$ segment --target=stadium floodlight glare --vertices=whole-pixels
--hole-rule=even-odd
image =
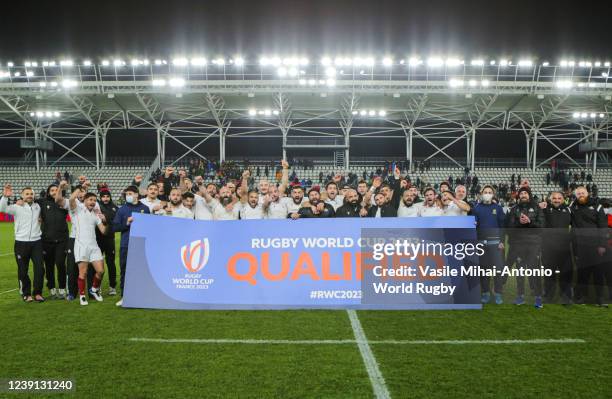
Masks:
[[[244,64],[245,63],[243,58],[241,57],[237,57],[232,61],[234,61],[234,65],[239,66],[243,66]]]
[[[507,67],[510,63],[510,61],[505,59],[503,59],[499,61],[499,66],[503,67]]]
[[[314,79],[309,79],[308,81],[308,85],[313,86],[316,84],[316,80]]]
[[[226,63],[224,59],[222,58],[212,59],[212,64],[219,66],[224,66]]]
[[[490,83],[490,81],[486,79],[485,79],[481,81],[481,85],[484,87],[489,87]]]
[[[56,87],[58,86],[58,82],[51,82],[50,85],[51,83],[51,87]]]
[[[444,61],[440,58],[436,57],[432,57],[427,60],[427,65],[430,67],[440,67],[444,65]]]
[[[449,67],[457,67],[463,64],[465,62],[457,58],[450,58],[446,60],[446,65]]]
[[[132,59],[130,63],[132,67],[134,67],[140,65],[140,61],[137,59]]]
[[[331,87],[335,86],[336,82],[335,79],[327,79],[326,84],[327,86]]]
[[[191,59],[191,65],[193,66],[197,66],[201,67],[206,65],[207,63],[207,62],[206,58],[202,57],[195,57]]]
[[[54,111],[53,114],[54,117],[60,117],[60,112],[58,111]]]
[[[90,60],[84,60],[83,62],[83,66],[89,67],[92,64]]]
[[[263,113],[264,113],[264,116],[270,116],[271,114],[271,110],[269,109],[265,109]]]
[[[185,82],[186,83],[184,78],[177,77],[169,79],[169,85],[176,88],[185,86]]]
[[[547,67],[551,64],[548,62],[544,62],[543,61],[542,66]]]
[[[323,56],[321,60],[321,65],[326,66],[330,65],[332,62],[331,58],[327,56]]]
[[[559,88],[564,89],[569,89],[573,87],[573,82],[570,80],[560,80],[556,82],[556,86]]]
[[[45,87],[47,86],[47,83],[45,82],[39,82],[39,86],[44,88]]]
[[[181,57],[177,58],[172,59],[172,63],[174,66],[183,67],[188,65],[188,61],[187,58]]]
[[[278,110],[274,110],[272,111],[273,115],[279,115],[279,111]]]
[[[32,77],[34,76],[34,72],[32,71],[27,71],[26,74],[27,77]]]
[[[162,65],[162,60],[160,59],[155,59],[154,62],[154,64],[160,66],[158,65]]]
[[[469,79],[468,85],[471,87],[476,87],[477,85],[477,84],[476,80],[472,79],[470,81]]]
[[[366,110],[362,110],[359,112],[360,116],[365,116],[367,115],[367,111]]]
[[[587,116],[587,114],[588,113],[584,112],[580,114],[581,118],[586,118]]]
[[[12,62],[8,62],[7,65],[7,67],[13,67],[14,65],[14,63]]]
[[[376,115],[376,111],[374,110],[369,110],[368,112],[368,116],[374,116]]]
[[[409,66],[415,67],[421,64],[423,62],[417,57],[410,57],[408,62]]]
[[[295,67],[290,67],[288,70],[288,74],[290,77],[294,77],[298,76],[299,72],[299,70]]]
[[[460,87],[464,85],[464,81],[460,79],[452,78],[449,81],[449,85],[452,87]]]
[[[166,86],[166,80],[164,79],[153,79],[152,81],[152,85],[156,87]]]
[[[103,66],[109,66],[110,64],[111,63],[107,60],[103,60],[102,63]]]
[[[604,65],[604,67],[610,67],[611,65],[611,63],[609,62],[605,62]]]
[[[567,60],[561,60],[559,66],[563,68],[564,68],[568,67],[569,63]]]
[[[298,83],[301,85],[305,85],[307,84],[307,80],[305,79],[299,79]]]
[[[605,116],[605,114],[604,113],[600,113],[599,116],[600,118],[604,118]]]
[[[473,66],[484,66],[484,60],[480,59],[474,59],[476,60],[471,60],[470,65]]]
[[[369,67],[373,67],[375,65],[375,61],[373,57],[366,57],[364,60],[364,65]]]
[[[31,67],[31,62],[27,61],[25,61],[24,64],[25,67]]]
[[[62,82],[62,87],[66,89],[68,89],[73,88],[77,86],[77,82],[75,80],[69,79],[64,79]]]
[[[68,60],[64,60],[60,61],[60,66],[65,67],[72,67],[74,64],[73,60],[67,59]]]
[[[248,112],[249,116],[255,116],[257,115],[257,111],[254,109],[249,109]]]
[[[310,63],[309,62],[308,58],[304,57],[301,57],[299,60],[299,66],[306,66]]]
[[[277,66],[281,65],[281,59],[278,57],[272,57],[270,60],[270,64],[273,66]]]
[[[358,111],[354,110],[350,113],[353,115],[357,115],[358,113]]]
[[[113,62],[113,66],[118,67],[120,67],[126,64],[125,63],[123,60],[119,59],[115,59]]]
[[[378,116],[383,117],[387,116],[386,115],[386,111],[385,110],[381,110],[378,112]]]
[[[597,67],[601,67],[601,62],[598,61],[594,63],[594,66]]]
[[[533,65],[533,61],[531,60],[519,60],[518,65],[520,67],[532,67]]]
[[[594,113],[590,113],[590,118],[596,118],[596,114]]]
[[[393,61],[390,57],[386,57],[382,59],[382,62],[383,66],[389,67],[393,65]]]
[[[286,67],[280,67],[277,69],[277,73],[279,77],[286,77],[288,72]]]
[[[36,114],[36,116],[40,118],[44,117],[45,113],[44,115],[44,112],[40,111],[37,111]]]
[[[608,73],[604,72],[603,71],[601,75],[603,78],[607,78],[609,76]]]
[[[580,117],[580,113],[578,112],[574,112],[572,116],[575,118],[579,118]]]
[[[336,73],[336,69],[333,67],[327,67],[325,70],[325,75],[329,77],[335,77],[337,72]]]

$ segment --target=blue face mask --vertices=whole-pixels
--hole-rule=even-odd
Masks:
[[[126,195],[126,197],[125,198],[127,203],[133,203],[134,201],[134,197],[131,195]]]

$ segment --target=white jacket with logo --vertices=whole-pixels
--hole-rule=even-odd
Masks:
[[[41,239],[40,210],[40,205],[35,202],[30,205],[26,203],[20,206],[15,204],[8,206],[8,197],[4,197],[0,199],[0,212],[6,213],[14,216],[14,221],[15,241],[33,242]]]

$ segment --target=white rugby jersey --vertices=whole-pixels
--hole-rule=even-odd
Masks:
[[[270,202],[267,210],[266,217],[270,219],[282,219],[287,218],[288,212],[286,204],[283,200],[283,198],[279,198],[276,202]]]
[[[326,199],[325,202],[326,203],[330,205],[334,208],[334,211],[336,211],[339,207],[343,205],[344,201],[344,195],[338,194],[333,200],[329,198]]]
[[[155,200],[151,201],[147,198],[149,197],[145,197],[141,199],[140,198],[140,202],[149,208],[150,213],[153,214],[154,214],[153,207],[156,205],[162,204],[160,200],[156,198]]]
[[[70,230],[69,237],[75,239],[76,237],[76,230],[74,226],[74,223],[72,213],[70,209],[69,203],[69,199],[64,198],[64,201],[63,208],[67,210],[69,213],[71,219],[71,223],[72,225]],[[98,202],[96,202],[94,208],[95,211],[100,211],[100,207]],[[80,204],[82,204],[77,198],[76,202]],[[113,221],[107,221],[108,224],[112,224]]]
[[[171,214],[169,214],[164,210],[163,209],[158,212],[159,215],[174,217],[180,218],[193,219],[194,219],[194,215],[192,211],[182,205],[179,205],[181,206],[172,209]]]
[[[409,207],[405,205],[402,200],[398,208],[398,212],[397,213],[398,217],[419,217],[422,206],[420,203],[414,203],[410,206]]]
[[[226,210],[217,199],[213,199],[210,204],[212,211],[213,216],[213,220],[237,220],[239,217],[240,209],[242,208],[241,203],[234,203],[231,211]]]
[[[432,206],[427,206],[423,205],[420,210],[419,215],[420,216],[424,217],[439,216],[444,216],[444,212],[441,208],[436,205]]]
[[[454,202],[451,202],[447,207],[443,208],[444,217],[445,216],[462,216],[467,215],[467,212],[465,212],[458,207]]]
[[[213,215],[211,205],[207,204],[205,199],[196,193],[195,197],[195,201],[193,209],[194,213],[195,219],[200,220],[213,220]]]
[[[292,197],[282,197],[281,200],[284,204],[287,209],[287,214],[297,213],[307,199],[304,197],[300,203],[296,204],[293,199]]]
[[[97,246],[95,230],[97,225],[101,224],[103,222],[96,213],[95,208],[90,211],[85,205],[77,201],[77,207],[74,209],[70,209],[70,213],[72,224],[72,230],[74,231],[75,241],[84,246]]]
[[[241,208],[239,212],[240,216],[240,219],[264,219],[265,213],[262,205],[260,203],[253,208],[250,204],[246,203],[247,204],[241,204]]]

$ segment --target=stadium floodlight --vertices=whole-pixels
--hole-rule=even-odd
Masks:
[[[273,66],[277,66],[281,65],[281,59],[278,57],[272,57],[270,60],[270,64]]]
[[[56,66],[56,62],[54,61],[50,61],[49,64],[50,67],[54,67]]]
[[[322,79],[320,81],[319,79],[319,84],[324,85],[326,82],[326,80]]]
[[[14,73],[14,77],[19,77],[21,76],[21,72],[18,71]]]
[[[158,65],[162,65],[162,60],[160,59],[155,59],[154,62],[154,64],[160,66]]]
[[[463,80],[458,79],[454,78],[451,78],[449,81],[449,85],[452,87],[460,87],[464,85],[464,84]]]
[[[44,117],[45,113],[44,115],[44,112],[40,111],[37,111],[36,114],[36,116],[40,118]]]
[[[405,60],[403,59],[402,58],[399,62],[399,64],[404,65],[405,64]]]
[[[136,59],[132,59],[131,62],[131,66],[134,67],[140,65],[140,60]]]
[[[594,113],[590,113],[590,118],[596,118],[596,114]]]
[[[573,118],[578,118],[580,117],[580,113],[579,112],[575,112],[572,114]]]
[[[299,81],[298,81],[300,85],[305,85],[307,84],[307,80],[305,79],[299,79]]]
[[[270,62],[269,58],[265,57],[261,57],[259,61],[259,64],[262,66],[266,66],[270,64]]]
[[[446,60],[446,65],[449,67],[458,67],[464,63],[465,62],[457,58],[450,58]]]
[[[35,115],[35,113],[34,112],[30,112],[30,115],[29,113],[30,117],[34,117]]]
[[[480,59],[473,59],[475,60],[471,60],[471,66],[484,66],[484,60]]]
[[[568,66],[573,68],[575,65],[576,64],[575,61],[569,61],[568,64]]]
[[[390,57],[386,57],[382,59],[382,62],[383,66],[388,67],[392,66],[393,65],[393,61]]]
[[[327,67],[325,70],[325,75],[329,77],[335,77],[336,75],[336,69],[333,67]]]
[[[299,72],[299,70],[298,69],[294,67],[290,67],[288,70],[288,74],[290,77],[294,77],[298,76]]]
[[[186,81],[185,80],[184,78],[177,77],[169,79],[169,85],[176,88],[185,86]]]
[[[359,112],[360,116],[365,116],[367,115],[367,111],[366,110],[362,110]]]
[[[531,67],[533,66],[533,62],[532,60],[528,60],[524,59],[526,60],[519,60],[518,65],[520,67]]]
[[[381,110],[378,112],[378,116],[383,117],[387,116],[386,115],[386,111],[385,110]]]
[[[570,80],[560,80],[556,82],[556,86],[559,88],[564,89],[569,89],[573,87],[573,82]]]
[[[286,77],[288,72],[286,67],[280,67],[277,69],[277,73],[279,77]]]
[[[492,66],[495,66],[496,65],[496,61],[495,60],[491,60],[489,64]]]
[[[499,61],[499,66],[503,67],[507,67],[510,63],[510,61],[505,59],[503,59]]]
[[[32,77],[34,76],[34,72],[32,71],[27,71],[26,74],[27,77]]]
[[[54,117],[60,117],[60,112],[58,111],[54,111],[53,114]]]
[[[601,67],[601,62],[598,61],[594,63],[594,66],[597,67]]]
[[[125,63],[123,60],[119,59],[115,59],[113,62],[113,66],[118,67],[120,67],[126,64]]]
[[[43,61],[42,64],[43,67],[47,67],[49,66],[49,62],[47,61]]]
[[[177,58],[172,59],[172,63],[174,66],[183,67],[188,65],[188,61],[187,58],[181,57]]]
[[[236,57],[233,61],[235,66],[243,66],[244,64],[244,59],[241,57]]]
[[[299,60],[299,66],[306,66],[310,63],[309,62],[308,58],[304,57],[301,57]]]
[[[44,113],[45,117],[50,118],[54,115],[53,114],[51,111],[47,111]]]
[[[226,63],[224,59],[222,58],[212,59],[212,64],[219,66],[225,66]]]
[[[393,98],[400,98],[401,94],[400,96],[400,93],[393,93]]]
[[[31,62],[27,61],[25,61],[24,64],[25,67],[31,67]]]
[[[77,82],[75,80],[69,79],[64,79],[62,82],[62,87],[66,89],[73,88],[77,86]]]
[[[73,60],[67,59],[65,60],[60,61],[60,66],[65,67],[72,67],[74,64]]]
[[[609,76],[608,73],[604,72],[603,71],[601,75],[603,78],[607,78]]]
[[[111,63],[107,60],[102,60],[102,65],[105,66],[109,66],[110,64]]]
[[[12,62],[8,62],[7,65],[7,67],[13,67],[14,65],[14,63]]]
[[[543,61],[542,66],[547,67],[551,64],[548,62],[544,62]]]
[[[308,85],[312,86],[316,85],[316,80],[314,79],[309,79],[308,81]]]
[[[327,56],[324,56],[321,60],[321,65],[326,66],[330,65],[332,62],[331,58]]]
[[[38,67],[38,62],[34,62],[36,61],[32,62],[31,61],[31,66],[34,67]]]
[[[584,112],[580,114],[581,118],[586,118],[587,116],[587,114],[588,113]]]
[[[477,84],[476,80],[472,79],[470,81],[469,79],[468,85],[471,87],[476,87],[477,85]]]
[[[354,110],[350,113],[353,115],[357,115],[358,113],[358,111]]]
[[[51,87],[56,87],[58,86],[58,82],[51,82],[50,85],[51,83]]]
[[[279,115],[279,111],[278,110],[274,110],[272,111],[273,115],[277,115],[275,116]]]
[[[490,83],[490,81],[486,79],[484,79],[481,81],[481,85],[484,87],[489,87]]]
[[[567,60],[561,60],[559,66],[560,64],[560,67],[564,68],[568,67],[569,63]]]
[[[611,65],[611,63],[609,62],[605,62],[604,65],[604,67],[610,67]]]
[[[39,86],[42,88],[46,87],[47,85],[47,83],[45,82],[39,82]]]
[[[369,67],[373,67],[375,65],[375,61],[373,57],[366,57],[364,60],[364,65]]]
[[[264,116],[270,116],[271,114],[271,110],[269,109],[265,109],[263,113],[264,113]]]
[[[84,60],[83,62],[83,66],[89,67],[90,65],[91,67],[91,61],[89,60]]]
[[[254,109],[249,109],[248,112],[249,116],[255,116],[257,115],[257,111]]]
[[[409,66],[415,67],[420,65],[424,62],[417,57],[410,57],[409,60]]]
[[[368,116],[374,116],[376,115],[376,111],[374,110],[369,110],[368,112]]]
[[[604,113],[600,113],[599,116],[600,118],[604,118],[605,116],[605,114]]]
[[[336,82],[335,79],[327,79],[326,84],[327,86],[331,87],[335,86]]]
[[[444,61],[440,58],[436,57],[432,57],[427,60],[427,65],[430,67],[440,67],[444,65]]]
[[[156,87],[166,86],[166,80],[164,79],[153,79],[152,81],[152,85]]]

